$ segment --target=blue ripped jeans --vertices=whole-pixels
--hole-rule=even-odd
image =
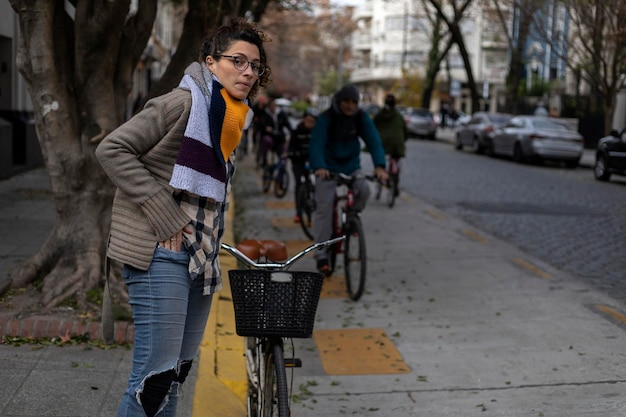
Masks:
[[[134,324],[134,346],[132,372],[118,412],[118,417],[175,417],[179,386],[184,382],[202,339],[211,306],[212,296],[203,296],[204,279],[191,280],[188,272],[189,256],[186,251],[176,252],[157,246],[151,265],[147,271],[142,271],[127,265],[124,266],[122,276],[128,287],[129,301],[132,308]]]

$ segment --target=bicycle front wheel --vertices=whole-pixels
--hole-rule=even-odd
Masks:
[[[388,186],[387,191],[387,201],[386,201],[389,208],[391,208],[394,206],[396,197],[397,195],[397,188],[396,181],[394,177],[394,175],[390,175],[388,179],[387,186]]]
[[[354,215],[349,217],[346,223],[345,228],[346,238],[344,244],[344,264],[346,284],[347,290],[350,298],[355,301],[361,297],[364,291],[367,265],[366,260],[366,252],[365,237],[363,231],[362,224],[358,216]]]
[[[260,417],[261,406],[260,399],[263,397],[261,387],[262,371],[264,368],[263,362],[265,359],[262,351],[256,339],[252,337],[246,337],[246,352],[245,352],[248,383],[247,409],[248,417]]]
[[[263,168],[262,181],[262,186],[263,192],[268,192],[271,186],[272,182],[273,170],[274,170],[273,166],[269,165],[267,165]]]
[[[298,208],[298,212],[301,216],[300,223],[302,230],[309,239],[314,240],[312,228],[313,212],[315,207],[315,203],[312,191],[308,189],[308,185],[304,182],[298,189],[296,204]]]
[[[289,188],[289,175],[287,171],[284,166],[279,168],[275,181],[274,192],[276,197],[281,198],[285,196]]]
[[[262,412],[261,417],[289,417],[289,402],[282,339],[277,338],[271,340],[267,345],[265,349],[265,365],[262,400]]]

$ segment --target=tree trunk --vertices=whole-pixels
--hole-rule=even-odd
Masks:
[[[153,0],[137,0],[135,13],[130,12],[130,0],[95,2],[88,0],[63,1],[9,0],[18,17],[20,28],[20,42],[17,53],[17,66],[26,83],[33,104],[36,127],[57,210],[56,222],[50,235],[40,250],[27,261],[10,272],[11,288],[21,288],[36,281],[41,281],[41,307],[48,309],[69,298],[73,299],[79,308],[87,308],[89,304],[88,291],[103,286],[104,259],[110,224],[110,212],[114,188],[95,159],[94,150],[100,141],[124,121],[126,101],[132,86],[133,73],[150,37],[157,11],[157,2]],[[237,16],[249,9],[257,19],[263,12],[271,0],[217,1],[189,0],[190,7],[185,22],[185,33],[177,49],[182,52],[172,60],[171,74],[159,85],[162,93],[176,86],[186,65],[198,57],[201,40],[207,33],[207,27],[221,24],[224,16]],[[122,281],[112,280],[112,297],[120,301],[127,298]]]
[[[463,60],[466,72],[468,88],[470,92],[472,106],[471,113],[473,113],[479,110],[479,96],[475,81],[473,74],[472,67],[468,52],[465,45],[463,36],[458,23],[453,22],[449,27],[450,29],[452,38],[459,48],[459,51]]]
[[[429,55],[429,59],[426,74],[423,94],[422,95],[422,107],[426,108],[430,108],[430,103],[435,86],[436,78],[441,66],[441,63],[448,53],[453,43],[451,36],[446,42],[446,44],[440,51],[440,44],[441,36],[434,36]]]
[[[9,274],[12,288],[21,288],[36,281],[41,281],[41,307],[48,309],[71,297],[80,309],[88,307],[88,292],[102,284],[104,254],[110,223],[110,210],[114,188],[95,159],[94,150],[101,139],[121,123],[124,112],[124,103],[132,85],[132,73],[147,42],[156,12],[156,3],[151,0],[139,0],[137,15],[128,16],[129,1],[108,2],[95,7],[91,1],[77,1],[73,17],[66,13],[64,1],[11,0],[11,5],[18,15],[20,26],[20,42],[17,55],[17,67],[24,78],[33,103],[35,124],[57,211],[56,222],[50,235],[40,250],[24,264],[15,268]]]

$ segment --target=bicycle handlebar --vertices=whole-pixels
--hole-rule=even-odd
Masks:
[[[260,263],[253,260],[235,247],[221,242],[221,248],[237,258],[251,268],[273,270],[288,270],[295,262],[308,253],[316,249],[326,247],[336,243],[345,239],[345,235],[343,235],[326,241],[313,244],[293,256],[284,262],[274,262]]]
[[[376,180],[378,178],[373,174],[369,174],[367,175],[365,174],[349,175],[342,173],[331,173],[329,178],[336,181],[340,184],[351,185],[355,180],[364,178],[370,181]]]

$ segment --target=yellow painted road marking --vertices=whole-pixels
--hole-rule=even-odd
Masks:
[[[543,279],[550,280],[554,278],[551,274],[543,270],[531,263],[521,258],[514,258],[513,261],[514,263],[531,272]]]
[[[300,228],[301,226],[297,223],[294,222],[292,217],[271,217],[271,225],[277,228]]]
[[[333,274],[332,276],[326,278],[324,281],[321,293],[320,298],[326,299],[339,298],[347,298],[348,296],[347,290],[345,282],[345,276]]]
[[[231,269],[237,269],[237,264],[235,258],[227,254],[220,254],[220,261],[223,272],[223,289],[214,296],[208,322],[205,331],[199,350],[198,369],[192,406],[192,417],[242,417],[246,415],[247,380],[244,357],[244,340],[236,334],[231,294],[227,271]],[[224,241],[232,244],[234,241],[232,227],[227,227],[224,236]],[[231,206],[228,215],[227,224],[232,225],[234,211]]]
[[[269,209],[295,209],[295,204],[293,200],[289,200],[269,200],[265,201],[265,206]]]
[[[426,210],[425,213],[434,218],[438,220],[442,220],[445,219],[445,215],[439,211],[433,210]]]
[[[472,230],[468,229],[464,229],[463,228],[462,233],[468,237],[478,242],[485,244],[489,243],[489,240],[484,237],[478,233]]]
[[[594,308],[599,311],[623,323],[626,323],[626,315],[625,315],[618,311],[610,307],[603,305],[595,305]]]
[[[330,375],[357,375],[396,374],[409,373],[410,369],[403,359],[393,343],[382,328],[369,328],[365,329],[343,329],[314,331],[313,336],[317,346],[325,372]]]

